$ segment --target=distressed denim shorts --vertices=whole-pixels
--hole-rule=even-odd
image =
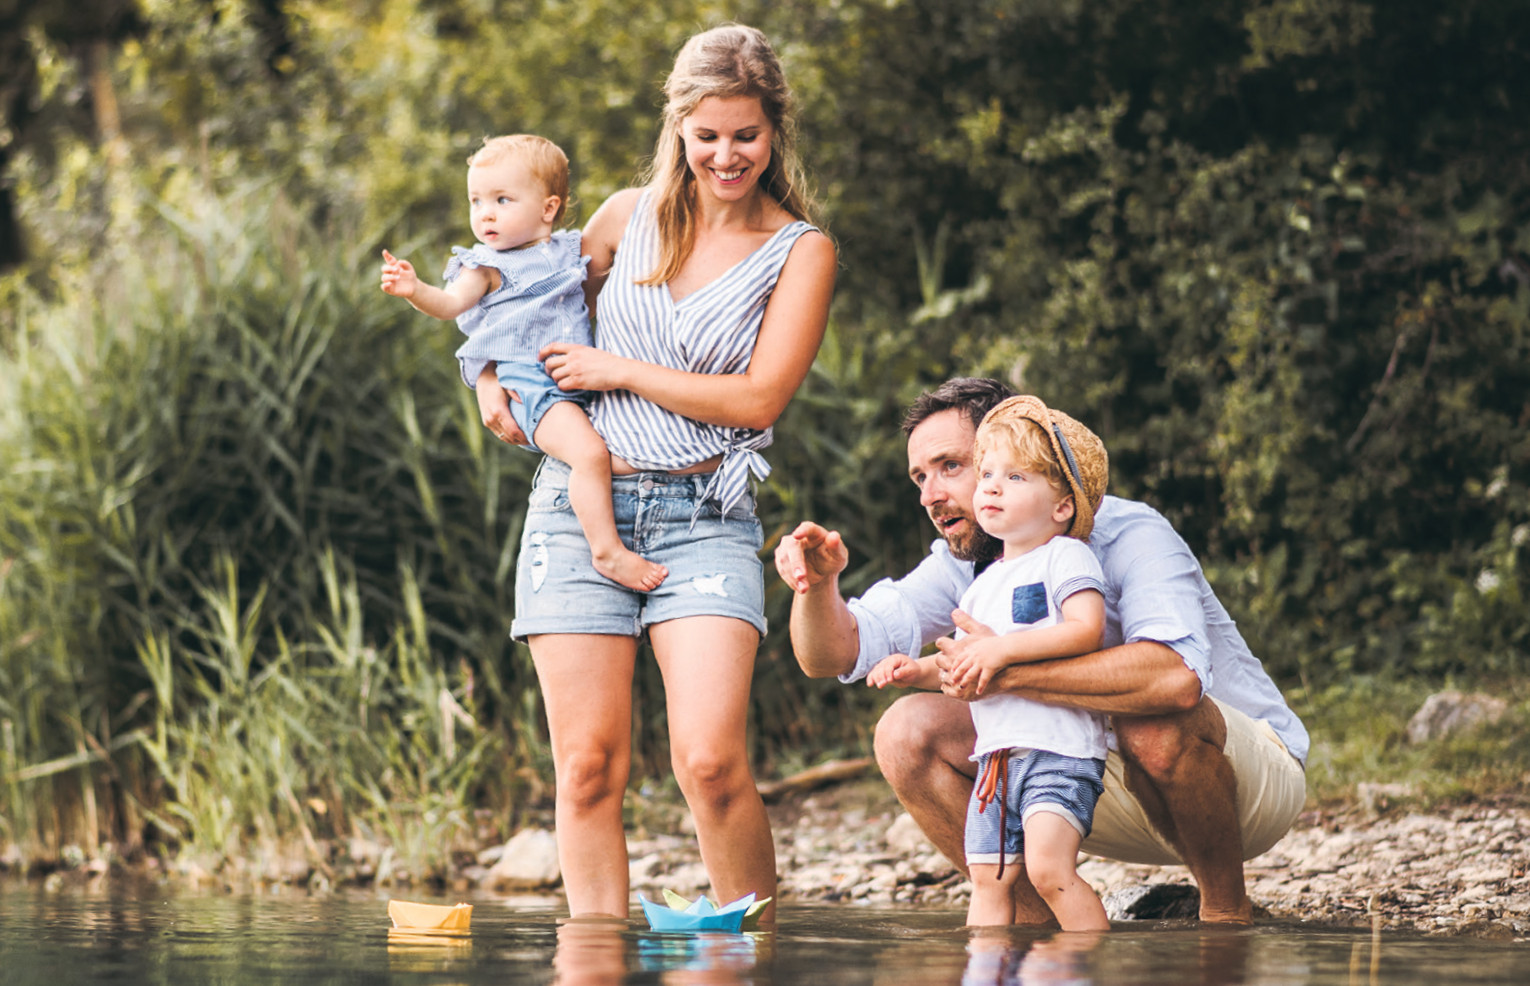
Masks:
[[[997,797],[980,813],[976,789],[969,800],[965,832],[965,853],[968,864],[999,864],[1002,852],[1005,863],[1012,863],[1022,858],[1024,847],[1023,823],[1028,817],[1038,811],[1052,812],[1069,821],[1085,838],[1092,828],[1095,805],[1102,791],[1105,763],[1104,759],[1077,758],[1040,750],[1011,751],[1003,791],[1005,798],[1003,832],[1000,831],[1000,805]],[[994,754],[984,754],[979,757],[979,778]]]
[[[765,635],[763,567],[759,556],[764,537],[749,493],[724,518],[714,504],[695,510],[712,474],[682,475],[652,471],[613,477],[613,506],[621,542],[642,556],[669,569],[665,581],[652,592],[632,591],[595,572],[588,543],[568,501],[568,465],[549,456],[543,460],[533,485],[517,563],[514,618],[510,634],[517,639],[551,633],[639,636],[651,624],[692,616],[725,616],[745,621]]]

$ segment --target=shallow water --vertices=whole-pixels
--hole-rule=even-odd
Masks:
[[[1093,936],[1019,931],[975,936],[960,928],[961,911],[872,909],[843,905],[784,905],[776,932],[747,935],[661,935],[647,931],[639,915],[630,923],[567,921],[558,902],[540,898],[474,899],[472,935],[449,943],[389,943],[385,896],[344,895],[312,898],[289,891],[269,896],[55,892],[19,887],[0,890],[0,985],[28,986],[83,982],[252,984],[403,983],[460,984],[556,983],[565,986],[633,983],[928,984],[986,983],[1170,986],[1225,984],[1522,984],[1530,982],[1530,945],[1271,926],[1245,931],[1206,931],[1183,925],[1118,923],[1109,935]]]

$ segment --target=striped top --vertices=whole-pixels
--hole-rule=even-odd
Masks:
[[[576,230],[555,231],[548,242],[515,249],[497,250],[480,243],[468,250],[457,246],[443,276],[447,284],[456,279],[464,268],[487,267],[499,272],[501,285],[457,318],[457,325],[469,337],[456,352],[465,384],[473,388],[487,361],[537,363],[537,354],[544,345],[558,340],[590,345],[592,336],[582,288],[589,259],[581,256],[581,236]]]
[[[611,272],[599,296],[596,332],[601,349],[624,357],[692,373],[723,374],[743,373],[749,365],[765,309],[786,259],[798,237],[816,227],[797,220],[776,231],[767,242],[715,280],[675,303],[667,284],[638,285],[656,266],[659,253],[659,235],[650,191],[643,192],[617,248]],[[725,515],[748,491],[750,473],[763,480],[771,470],[759,451],[772,442],[772,430],[715,426],[678,415],[627,390],[601,392],[591,409],[592,422],[612,453],[641,469],[675,471],[723,454],[723,461],[704,492],[702,502],[716,504]]]

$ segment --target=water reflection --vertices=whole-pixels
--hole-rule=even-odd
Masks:
[[[667,934],[644,932],[638,938],[638,966],[644,972],[660,972],[662,983],[691,986],[731,986],[745,981],[744,974],[752,972],[758,965],[758,945],[773,933],[738,933]]]
[[[1104,934],[1097,932],[1061,932],[1051,937],[1027,943],[1016,941],[1008,929],[978,929],[968,944],[968,962],[961,981],[962,986],[1011,984],[1080,986],[1094,982],[1086,967],[1086,955],[1099,944]]]
[[[1088,986],[1119,983],[1171,984],[1175,986],[1234,986],[1246,983],[1301,983],[1326,981],[1290,942],[1248,929],[1207,929],[1192,925],[1141,931],[1119,928],[1111,932],[1064,932],[1045,935],[1019,928],[981,929],[973,932],[966,948],[968,959],[960,981],[963,986],[1039,986]],[[1352,954],[1350,986],[1362,986],[1353,976],[1358,952]]]
[[[618,986],[635,973],[659,973],[659,982],[688,986],[726,986],[751,981],[763,954],[768,954],[773,932],[676,934],[645,931],[635,932],[635,959],[629,964],[628,954],[634,935],[627,921],[603,918],[573,918],[559,921],[553,965],[556,986]]]
[[[50,986],[78,982],[116,982],[161,986],[190,982],[308,986],[369,984],[618,986],[625,983],[863,986],[956,986],[960,984],[1078,984],[1082,986],[1399,986],[1447,982],[1467,986],[1522,986],[1530,981],[1530,945],[1459,938],[1424,938],[1363,930],[1267,925],[1245,930],[1207,930],[1190,922],[1120,923],[1104,934],[1041,932],[1023,929],[967,931],[958,912],[802,905],[782,907],[776,932],[748,934],[664,935],[647,931],[641,920],[559,920],[557,901],[482,897],[470,938],[427,944],[389,936],[385,899],[375,896],[54,893],[0,887],[0,981],[6,986]]]
[[[467,967],[472,956],[472,938],[464,934],[434,934],[390,928],[387,933],[387,949],[389,970],[399,972],[447,972]]]
[[[557,943],[552,964],[557,986],[617,986],[625,981],[627,969],[624,936],[628,922],[615,918],[570,918],[560,921],[557,927]]]

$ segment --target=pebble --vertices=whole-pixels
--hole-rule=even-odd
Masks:
[[[1246,879],[1251,900],[1275,922],[1382,929],[1523,940],[1530,931],[1530,838],[1530,809],[1467,807],[1389,816],[1362,807],[1348,812],[1309,812],[1276,847],[1246,863]],[[809,801],[770,806],[783,901],[830,901],[963,908],[971,892],[966,879],[924,839],[888,793],[886,810],[834,811],[831,796],[821,792]],[[694,843],[687,840],[631,841],[631,853],[642,860],[651,884],[633,889],[657,892],[662,886],[690,895],[709,891],[705,870],[696,863]],[[1194,885],[1186,868],[1126,864],[1084,855],[1078,871],[1104,897],[1147,885]]]

